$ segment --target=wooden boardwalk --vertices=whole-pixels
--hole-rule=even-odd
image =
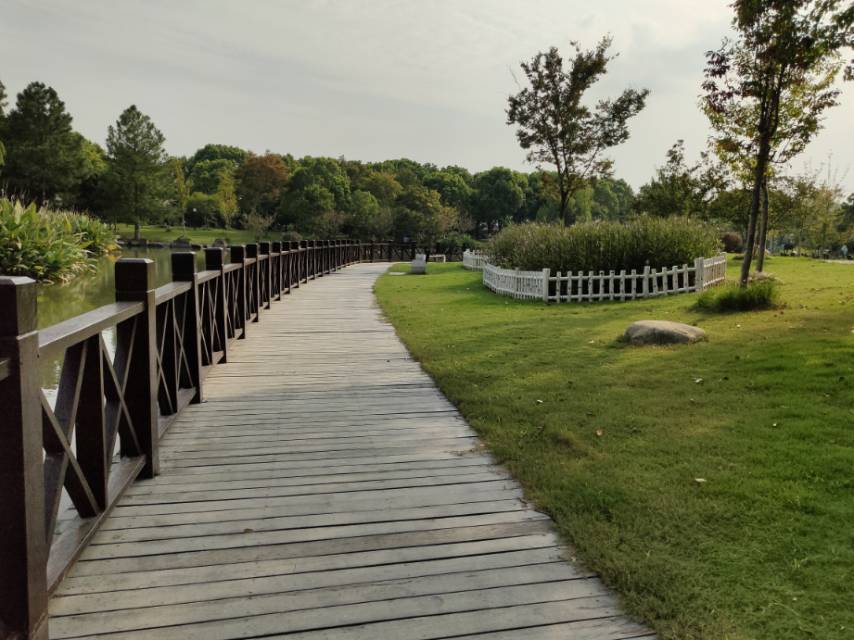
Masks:
[[[649,631],[621,615],[618,603],[595,576],[567,562],[548,518],[525,505],[518,485],[481,450],[471,429],[411,358],[375,305],[371,286],[387,264],[358,264],[314,281],[268,311],[263,323],[249,326],[250,339],[234,344],[228,366],[216,367],[205,383],[205,403],[187,407],[162,441],[162,475],[131,485],[50,601],[50,638],[135,638],[224,640],[234,638],[344,639],[525,638],[619,639],[652,637]]]

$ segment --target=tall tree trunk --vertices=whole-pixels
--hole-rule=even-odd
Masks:
[[[756,270],[758,272],[764,271],[765,251],[766,253],[768,227],[769,205],[768,182],[766,176],[762,186],[762,214],[760,228],[759,246],[758,250]]]
[[[759,216],[762,186],[764,182],[768,158],[770,153],[770,139],[762,139],[755,170],[747,237],[745,243],[744,257],[741,268],[740,277],[740,283],[742,287],[746,287],[748,282],[756,240],[757,223]]]
[[[139,241],[140,239],[140,224],[138,220],[137,219],[134,223],[134,240]]]
[[[571,220],[569,219],[568,202],[568,192],[564,192],[562,189],[560,196],[560,218],[563,226],[571,226]]]

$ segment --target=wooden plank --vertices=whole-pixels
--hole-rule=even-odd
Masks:
[[[51,634],[55,639],[100,633],[111,633],[149,628],[176,626],[189,626],[214,620],[265,616],[328,607],[332,616],[335,608],[356,603],[363,605],[392,600],[450,593],[458,594],[479,590],[493,590],[507,586],[530,585],[530,591],[541,589],[545,583],[559,583],[562,596],[572,598],[585,598],[605,595],[604,588],[596,579],[579,579],[563,561],[532,565],[413,576],[376,582],[359,583],[266,594],[254,594],[250,600],[240,597],[210,598],[203,602],[167,604],[139,609],[124,609],[56,617],[51,622]]]
[[[347,511],[339,513],[316,514],[217,521],[209,523],[194,523],[165,526],[151,526],[131,527],[100,531],[90,544],[169,539],[224,534],[334,526],[365,523],[381,523],[432,518],[448,518],[453,516],[476,515],[519,510],[518,500],[495,500],[493,501],[469,502],[457,504],[367,511]]]
[[[553,533],[536,533],[531,535],[420,546],[370,550],[357,553],[346,553],[262,561],[252,561],[195,567],[148,570],[144,567],[137,571],[89,576],[73,575],[63,580],[55,594],[112,593],[141,589],[157,589],[170,586],[205,584],[223,580],[231,581],[269,576],[298,574],[319,571],[333,571],[356,567],[387,566],[402,563],[468,557],[534,549],[552,549],[561,554],[565,554]]]
[[[237,533],[202,535],[181,538],[107,543],[89,545],[81,556],[83,560],[136,557],[225,549],[229,550],[321,540],[342,539],[353,537],[390,534],[397,532],[428,531],[461,527],[470,527],[525,522],[548,519],[545,515],[532,511],[520,511],[516,510],[454,517],[416,519],[280,530],[264,530],[246,529]]]
[[[339,568],[298,573],[286,572],[275,575],[252,576],[247,578],[215,579],[205,580],[202,592],[197,583],[168,586],[159,585],[114,591],[60,595],[52,600],[50,608],[51,615],[74,615],[85,613],[149,607],[234,598],[236,594],[257,595],[373,582],[506,567],[524,567],[560,561],[564,568],[571,571],[572,578],[590,578],[593,574],[573,567],[565,562],[560,547],[540,547],[531,549],[388,564]]]
[[[200,566],[220,565],[238,562],[259,561],[309,556],[359,552],[379,549],[480,540],[538,534],[550,531],[550,524],[544,520],[531,520],[515,523],[438,529],[335,539],[327,539],[243,548],[198,551],[111,559],[79,560],[74,569],[75,575],[105,575],[119,572]]]
[[[508,475],[470,467],[463,467],[464,473],[454,473],[410,475],[389,478],[385,477],[355,480],[347,478],[332,479],[326,482],[313,480],[301,481],[287,478],[283,481],[229,482],[217,486],[191,485],[189,489],[183,485],[167,487],[172,491],[153,491],[129,495],[123,504],[159,504],[165,502],[182,502],[246,498],[258,496],[259,490],[264,490],[265,496],[307,495],[340,491],[360,491],[377,489],[408,488],[419,486],[439,486],[444,484],[504,480],[511,479]]]
[[[101,636],[124,640],[155,637],[159,640],[225,640],[273,635],[285,632],[326,629],[350,625],[361,625],[389,620],[406,620],[408,624],[416,624],[410,619],[450,613],[480,610],[477,631],[494,629],[495,623],[483,610],[528,604],[533,605],[559,601],[563,606],[565,620],[610,617],[617,613],[615,600],[609,596],[589,596],[588,581],[566,580],[558,582],[518,585],[453,592],[453,598],[434,594],[405,597],[406,589],[399,587],[397,598],[394,592],[384,592],[387,599],[336,605],[334,596],[323,597],[328,593],[309,593],[314,599],[302,598],[296,609],[263,614],[226,618],[210,618],[204,622],[168,625],[155,616],[148,616],[148,627]],[[93,634],[89,627],[73,628],[68,618],[51,618],[50,631],[53,638],[80,637]],[[438,620],[425,621],[421,625],[428,625],[432,634],[425,637],[440,638],[454,632],[455,623],[443,628]],[[385,637],[411,637],[410,631],[403,636],[395,635]],[[279,602],[281,607],[287,609],[286,602]],[[292,594],[291,598],[297,599],[300,595]]]

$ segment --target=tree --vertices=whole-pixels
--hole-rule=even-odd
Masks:
[[[99,214],[103,209],[103,203],[100,197],[103,178],[108,168],[107,160],[105,152],[100,146],[88,140],[79,134],[74,134],[79,136],[82,152],[83,161],[80,170],[81,181],[77,186],[74,199],[77,208]]]
[[[188,173],[192,171],[196,163],[204,161],[225,160],[231,163],[233,168],[235,169],[242,165],[249,153],[244,150],[234,146],[218,144],[208,144],[195,152],[196,153],[187,160],[187,169]]]
[[[185,172],[186,161],[181,158],[173,158],[171,162],[172,166],[172,172],[174,176],[175,207],[183,219],[187,208],[191,192]]]
[[[301,159],[299,167],[292,176],[279,208],[277,221],[282,226],[293,226],[302,231],[313,233],[321,226],[325,230],[331,229],[341,221],[339,214],[349,210],[351,205],[351,194],[349,178],[338,161],[330,158],[314,158],[308,157]]]
[[[223,214],[222,203],[216,195],[199,192],[195,192],[188,196],[184,217],[187,225],[193,227],[216,227],[223,226]]]
[[[83,176],[86,160],[81,137],[73,131],[71,117],[54,89],[38,82],[33,82],[18,94],[15,107],[5,118],[4,126],[5,162],[3,174],[9,190],[22,197],[39,199],[44,201],[58,198],[68,200],[72,199]]]
[[[5,110],[7,104],[6,100],[7,96],[5,86],[0,80],[0,169],[5,163],[5,147],[3,142],[4,138]]]
[[[854,228],[854,193],[851,193],[843,205],[843,213],[842,224],[844,228],[849,229]],[[851,251],[854,251],[853,247]]]
[[[244,217],[244,224],[245,228],[253,232],[256,240],[260,240],[265,235],[272,225],[273,217],[263,215],[255,211],[251,211]]]
[[[231,160],[221,159],[199,160],[193,166],[188,178],[192,191],[214,196],[219,199],[219,207],[221,222],[226,227],[230,226],[238,210],[238,204],[235,186],[235,165]]]
[[[747,284],[757,236],[757,225],[770,165],[777,154],[788,146],[787,156],[791,158],[804,147],[820,128],[821,116],[828,109],[836,105],[839,91],[826,81],[834,66],[841,62],[841,51],[852,43],[852,24],[854,20],[854,6],[843,0],[735,0],[733,25],[738,34],[735,40],[725,39],[720,49],[708,52],[704,84],[704,107],[718,136],[718,146],[745,159],[752,172],[752,192],[747,231],[745,257],[742,263],[740,280],[743,286]],[[854,62],[846,70],[846,77],[854,76]]]
[[[494,226],[502,226],[511,220],[523,206],[527,181],[523,184],[511,170],[503,167],[495,167],[487,171],[474,175],[474,193],[472,197],[471,208],[475,220],[484,225],[487,233],[492,230]]]
[[[366,240],[385,240],[391,232],[392,217],[390,209],[380,203],[376,197],[369,191],[356,190],[352,194],[352,207],[345,221],[344,230],[351,237]]]
[[[473,190],[469,183],[461,173],[457,171],[439,170],[427,176],[424,181],[424,186],[439,192],[444,204],[455,207],[460,211],[464,211],[468,209],[473,194]]]
[[[169,184],[168,158],[163,146],[165,138],[148,116],[139,111],[135,105],[131,105],[120,116],[115,125],[109,127],[106,141],[108,166],[104,179],[107,207],[114,220],[130,220],[134,225],[137,238],[141,223],[155,219],[164,212]]]
[[[391,173],[380,171],[371,171],[357,181],[354,186],[358,189],[370,192],[381,204],[389,206],[394,203],[403,190],[403,186],[399,183]]]
[[[794,248],[799,253],[804,242],[820,254],[824,250],[829,250],[840,239],[845,227],[845,210],[843,200],[843,192],[837,175],[828,162],[824,176],[822,168],[811,170],[808,166],[802,173],[781,179],[781,194],[784,198],[783,206],[778,207],[776,219],[772,220],[772,227],[777,227],[791,237]]]
[[[192,191],[213,195],[220,189],[220,184],[225,177],[233,174],[234,170],[234,165],[231,161],[223,159],[215,159],[213,160],[203,160],[195,162],[189,172],[188,178]]]
[[[612,40],[605,36],[593,50],[582,51],[576,42],[572,42],[575,52],[574,57],[567,60],[568,68],[564,68],[564,62],[557,48],[553,47],[547,52],[538,53],[530,62],[520,64],[530,84],[508,98],[507,123],[518,125],[516,135],[522,149],[527,150],[527,160],[535,165],[550,164],[556,168],[560,207],[560,217],[565,225],[574,222],[567,212],[568,199],[589,180],[609,175],[613,163],[602,155],[608,149],[629,139],[627,121],[643,109],[649,90],[626,89],[616,100],[600,100],[593,109],[581,103],[585,92],[606,73],[608,64],[614,58],[606,54]]]
[[[265,216],[271,216],[275,214],[290,175],[289,171],[281,157],[275,154],[268,153],[260,156],[250,154],[235,173],[237,194],[240,200],[241,208],[244,213],[256,212]]]
[[[708,155],[703,155],[701,161],[689,166],[685,159],[684,141],[679,139],[668,150],[665,164],[657,169],[655,177],[640,188],[634,202],[635,212],[663,217],[674,216],[686,216],[704,214],[710,197],[720,185],[720,181],[716,180],[718,173],[715,168],[708,164]]]
[[[592,219],[611,220],[623,220],[628,217],[632,209],[635,196],[631,187],[628,183],[621,179],[604,178],[596,181],[593,188]]]
[[[415,184],[408,187],[402,192],[394,209],[393,220],[393,229],[395,237],[399,240],[417,242],[428,254],[437,240],[455,226],[458,214],[455,208],[444,205],[438,192],[420,185]]]

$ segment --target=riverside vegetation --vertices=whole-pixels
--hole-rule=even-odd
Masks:
[[[92,257],[113,251],[117,248],[115,233],[104,223],[87,215],[68,211],[56,211],[31,204],[27,206],[8,198],[0,198],[0,274],[28,276],[41,281],[66,280],[90,268]]]

